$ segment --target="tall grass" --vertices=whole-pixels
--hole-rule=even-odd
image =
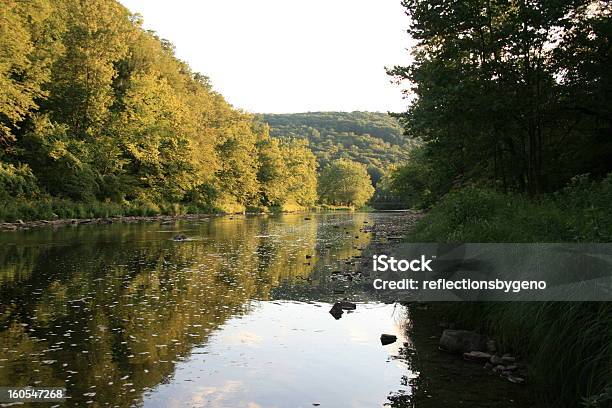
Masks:
[[[499,339],[503,347],[525,356],[531,364],[532,378],[551,392],[546,393],[553,407],[612,407],[612,302],[492,302],[488,303],[464,303],[460,308],[455,304],[448,306],[448,314],[464,325],[480,329]],[[416,227],[410,237],[413,242],[612,242],[612,176],[596,184],[583,175],[575,179],[563,190],[553,195],[533,200],[522,196],[505,194],[485,189],[472,188],[447,195]]]

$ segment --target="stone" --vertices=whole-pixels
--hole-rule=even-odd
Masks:
[[[506,366],[506,370],[509,371],[514,371],[518,369],[518,366],[516,365],[508,365],[510,366]]]
[[[454,330],[448,329],[443,331],[439,341],[439,345],[441,349],[452,353],[468,353],[472,351],[485,351],[485,346],[486,338],[483,336],[471,331],[461,330]]]
[[[341,301],[337,303],[340,304],[341,309],[346,310],[355,310],[356,308],[356,304],[345,300]]]
[[[505,370],[505,366],[501,365],[496,365],[492,370],[497,373],[500,373],[504,371]]]
[[[397,339],[397,336],[389,334],[381,334],[380,340],[382,345],[386,345],[394,343]]]
[[[173,237],[174,242],[175,241],[183,241],[187,239],[187,236],[184,234],[178,234]]]
[[[496,355],[492,355],[490,359],[491,364],[495,365],[499,365],[503,364],[503,362],[502,358]]]
[[[491,359],[491,354],[485,352],[475,351],[470,351],[472,352],[465,353],[464,352],[463,357],[465,360],[478,362],[487,362]]]
[[[343,311],[341,306],[339,302],[336,302],[332,307],[329,312],[336,320],[340,319],[342,317]]]
[[[525,381],[525,379],[521,377],[510,375],[506,378],[511,382],[517,384],[523,384]]]
[[[505,363],[514,363],[516,360],[516,358],[511,356],[504,355],[502,358],[502,361]]]

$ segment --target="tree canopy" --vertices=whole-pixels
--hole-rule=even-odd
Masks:
[[[405,184],[415,180],[414,188],[404,188],[404,192],[429,190],[433,197],[439,197],[454,188],[471,184],[487,185],[505,191],[525,192],[532,195],[557,190],[578,174],[588,173],[600,179],[612,170],[612,112],[611,108],[612,76],[610,55],[612,31],[612,9],[608,2],[593,0],[563,0],[550,2],[524,1],[442,1],[404,0],[403,4],[410,19],[409,34],[418,42],[412,51],[414,62],[409,66],[392,68],[390,74],[411,84],[409,91],[416,96],[407,112],[399,115],[408,136],[423,143],[422,151],[394,178]],[[428,173],[427,180],[411,177],[416,167]]]
[[[361,207],[367,203],[374,193],[374,189],[365,165],[346,159],[337,159],[327,165],[321,172],[319,180],[319,195],[322,202],[334,205],[347,205],[357,207]]]
[[[31,199],[48,196],[80,201],[101,201],[121,203],[144,203],[153,207],[164,203],[191,204],[203,209],[242,210],[250,206],[312,205],[316,200],[316,160],[306,145],[300,142],[272,139],[267,129],[252,116],[230,106],[219,93],[215,92],[206,76],[192,71],[186,63],[175,58],[173,44],[142,28],[142,17],[132,14],[115,0],[36,0],[32,1],[0,0],[0,189],[0,197]]]
[[[310,112],[291,114],[264,114],[261,119],[270,125],[272,136],[285,139],[289,138],[306,139],[315,155],[321,168],[336,159],[344,158],[365,164],[375,185],[391,165],[402,163],[407,157],[407,151],[415,143],[402,134],[402,129],[398,121],[386,113],[372,112]]]

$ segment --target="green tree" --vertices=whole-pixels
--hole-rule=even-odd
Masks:
[[[286,177],[285,182],[287,186],[287,198],[286,202],[293,202],[300,206],[308,208],[314,206],[318,200],[317,187],[317,161],[315,156],[308,146],[306,142],[298,140],[292,140],[282,143],[281,149],[286,168]]]
[[[321,200],[329,204],[340,205],[347,205],[360,207],[367,203],[372,196],[374,191],[369,174],[365,165],[346,159],[338,159],[326,166],[321,172],[319,180],[319,195]]]
[[[38,107],[37,100],[46,96],[43,86],[50,76],[50,65],[54,53],[60,52],[57,42],[53,39],[51,16],[53,9],[51,2],[40,0],[26,2],[11,0],[0,0],[0,154],[15,141],[15,136],[23,121],[28,118],[31,112]]]
[[[434,4],[421,0],[405,0],[403,4],[411,18],[410,33],[417,43],[413,50],[414,63],[407,67],[396,67],[389,72],[400,80],[410,81],[415,98],[408,112],[399,116],[404,124],[407,135],[425,142],[430,167],[447,180],[447,187],[476,183],[535,194],[556,189],[565,184],[573,175],[595,171],[600,178],[612,169],[610,158],[612,142],[600,136],[610,130],[609,104],[604,96],[610,89],[610,9],[604,2],[584,0],[568,0],[548,2],[463,1],[441,1]]]

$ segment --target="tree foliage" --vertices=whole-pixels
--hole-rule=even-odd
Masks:
[[[0,197],[7,197],[45,195],[77,201],[103,201],[121,204],[144,203],[152,208],[167,204],[195,205],[202,209],[243,210],[250,206],[313,205],[316,200],[316,161],[306,145],[273,139],[255,117],[233,108],[212,87],[207,77],[192,71],[188,65],[175,57],[172,44],[143,29],[141,16],[131,14],[115,0],[38,0],[30,1],[0,0],[0,162],[2,173]]]
[[[373,112],[310,112],[291,114],[266,114],[261,118],[271,126],[271,135],[281,138],[293,138],[306,139],[316,156],[321,169],[335,159],[344,158],[365,164],[368,168],[368,172],[375,185],[390,165],[401,163],[407,158],[407,152],[414,143],[402,134],[402,129],[398,121],[385,113]]]
[[[505,191],[527,192],[533,195],[558,189],[576,174],[589,173],[600,178],[612,170],[612,131],[610,51],[612,32],[612,10],[608,2],[594,0],[524,1],[439,1],[405,0],[403,4],[411,20],[409,33],[418,42],[413,49],[414,63],[406,67],[396,67],[389,72],[397,78],[412,83],[411,91],[416,97],[407,113],[399,115],[407,135],[424,142],[424,150],[417,162],[427,163],[431,183],[425,187],[417,185],[422,181],[415,178],[414,190],[426,188],[440,196],[455,187],[470,184],[489,185]],[[403,183],[412,183],[408,178],[414,163],[400,170],[396,180],[404,179]]]
[[[365,205],[375,192],[373,187],[365,165],[346,159],[337,159],[326,166],[321,172],[319,182],[319,196],[324,203],[335,205],[346,205],[358,207]]]

